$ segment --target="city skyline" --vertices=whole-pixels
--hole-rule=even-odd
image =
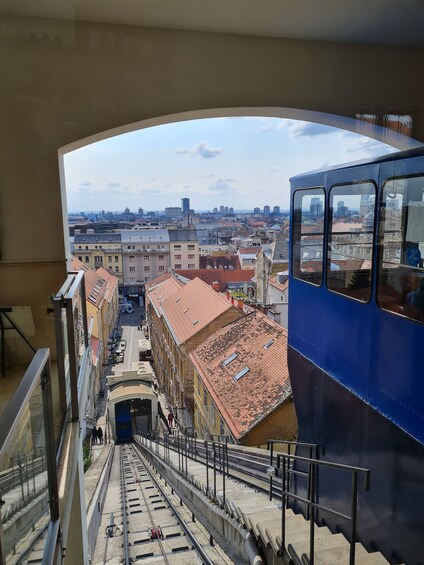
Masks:
[[[202,119],[156,126],[107,139],[66,154],[64,158],[68,212],[92,212],[97,211],[122,212],[126,207],[135,213],[140,207],[145,211],[162,211],[167,207],[180,207],[183,198],[190,198],[190,208],[196,211],[210,211],[221,206],[233,207],[235,211],[253,211],[254,207],[278,206],[283,210],[289,208],[289,178],[294,175],[332,165],[374,157],[396,151],[392,147],[372,139],[343,130],[318,124],[278,118],[252,117]]]

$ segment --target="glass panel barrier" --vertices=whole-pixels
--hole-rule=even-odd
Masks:
[[[1,500],[0,563],[10,565],[21,563],[27,560],[35,549],[42,550],[44,545],[43,537],[47,531],[50,521],[58,518],[58,507],[52,501],[57,498],[57,482],[53,426],[49,355],[48,349],[40,349],[36,354],[6,410],[0,422],[0,486]]]

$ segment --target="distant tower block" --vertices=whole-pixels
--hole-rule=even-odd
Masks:
[[[190,199],[188,198],[182,198],[181,201],[181,207],[183,214],[188,214],[190,210]]]

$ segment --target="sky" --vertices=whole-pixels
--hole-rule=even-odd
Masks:
[[[235,210],[252,211],[254,207],[278,206],[282,209],[289,209],[289,180],[291,176],[333,165],[384,155],[396,149],[377,141],[343,130],[310,122],[266,117],[229,117],[193,120],[151,127],[104,140],[66,154],[64,158],[68,212],[99,211],[122,211],[127,207],[135,213],[140,207],[145,211],[163,211],[165,207],[181,207],[181,198],[190,197],[190,207],[196,211],[212,211],[214,207],[227,206]]]

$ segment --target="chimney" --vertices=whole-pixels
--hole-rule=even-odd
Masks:
[[[212,286],[213,289],[217,292],[219,292],[219,282],[217,281],[213,281],[211,286]]]

